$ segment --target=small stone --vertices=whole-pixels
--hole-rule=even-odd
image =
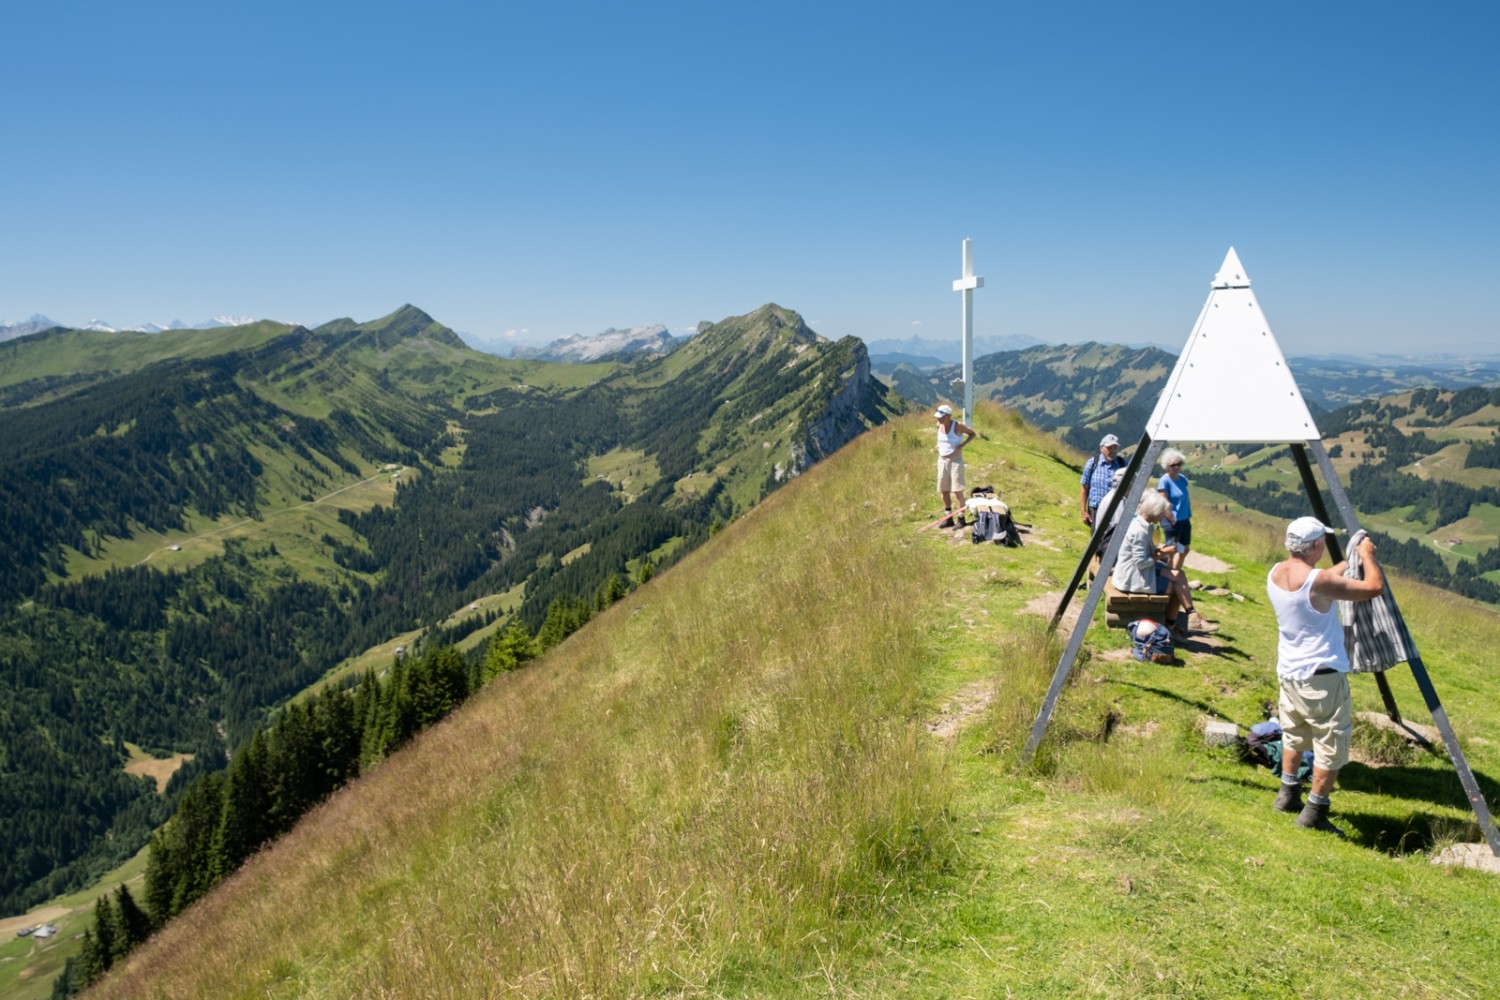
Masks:
[[[1230,746],[1238,744],[1241,739],[1237,725],[1233,722],[1223,721],[1208,721],[1205,726],[1204,732],[1205,742],[1210,746]]]
[[[1451,845],[1431,858],[1431,864],[1455,865],[1493,873],[1500,874],[1500,857],[1495,856],[1485,843],[1462,843]]]

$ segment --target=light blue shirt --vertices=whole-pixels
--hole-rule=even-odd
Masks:
[[[1191,518],[1191,506],[1188,491],[1188,477],[1184,474],[1180,474],[1176,480],[1166,474],[1159,479],[1158,488],[1166,497],[1171,505],[1174,520],[1179,523]]]

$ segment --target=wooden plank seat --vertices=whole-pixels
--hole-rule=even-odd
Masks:
[[[1112,628],[1126,628],[1130,622],[1142,618],[1148,618],[1165,623],[1164,617],[1170,595],[1160,595],[1120,592],[1111,580],[1107,580],[1105,588],[1106,604],[1106,626]]]

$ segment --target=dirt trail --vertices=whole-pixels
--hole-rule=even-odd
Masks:
[[[279,516],[321,504],[340,494],[375,481],[391,474],[382,472],[368,478],[333,491],[321,497],[263,515],[267,518]],[[229,531],[257,520],[254,518],[247,518],[185,538],[178,542],[172,543],[180,547],[185,543],[209,537]],[[166,551],[173,546],[169,545],[153,550],[134,565],[143,565],[158,553]],[[398,471],[405,472],[405,468]]]

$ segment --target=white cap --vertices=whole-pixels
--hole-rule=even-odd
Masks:
[[[951,416],[953,412],[952,407],[946,404],[944,404],[939,406],[933,415],[936,418],[940,418],[946,416]]]
[[[1305,516],[1292,521],[1286,529],[1285,541],[1288,549],[1303,550],[1320,538],[1332,533],[1334,529],[1324,524],[1315,517]]]
[[[1101,449],[1113,446],[1118,446],[1120,443],[1118,438],[1113,434],[1107,434],[1101,439],[1100,446]]]

